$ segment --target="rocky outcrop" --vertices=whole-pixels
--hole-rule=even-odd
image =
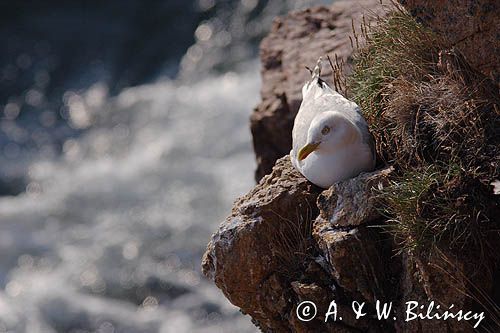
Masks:
[[[375,199],[371,194],[370,188],[380,189],[386,184],[380,181],[388,178],[393,169],[391,166],[378,172],[374,175],[366,175],[361,178],[350,179],[343,182],[337,183],[322,193],[318,200],[318,206],[321,212],[320,218],[323,221],[337,227],[342,226],[357,226],[364,222],[373,220],[378,217],[378,213],[375,207]]]
[[[335,2],[331,8],[319,7],[293,12],[283,18],[276,18],[270,33],[263,41],[261,45],[260,55],[262,66],[262,84],[261,93],[262,101],[255,109],[251,117],[251,129],[253,137],[253,143],[257,161],[257,168],[255,176],[257,181],[270,172],[277,159],[289,153],[291,148],[291,133],[293,122],[301,101],[301,88],[310,75],[304,66],[313,66],[319,57],[327,54],[333,57],[336,53],[338,58],[346,60],[344,71],[349,72],[349,60],[353,50],[349,35],[352,31],[353,21],[358,25],[363,12],[382,13],[382,8],[378,0],[363,0],[359,1],[343,1]],[[328,82],[330,75],[329,68],[324,68],[323,77]]]
[[[408,251],[395,256],[393,239],[382,227],[384,219],[378,214],[374,201],[375,194],[386,185],[393,170],[389,168],[362,174],[355,178],[335,184],[330,189],[323,191],[311,184],[294,169],[287,156],[277,161],[270,175],[265,176],[253,190],[236,201],[231,214],[212,237],[202,261],[203,273],[215,283],[232,303],[251,316],[255,324],[264,332],[471,332],[473,327],[460,321],[419,321],[405,322],[406,301],[412,300],[426,305],[432,300],[446,306],[453,304],[458,309],[474,309],[474,304],[470,296],[470,277],[484,274],[467,270],[462,258],[437,251],[435,256],[423,259]],[[314,302],[317,309],[317,316],[311,321],[298,320],[297,305],[304,301]],[[379,320],[374,318],[377,300],[393,303],[395,319]],[[325,324],[326,314],[333,299],[342,320],[333,321],[331,316]],[[352,306],[353,302],[365,303],[364,310],[369,315],[356,319]],[[491,276],[478,279],[487,284],[473,286],[478,289],[490,290],[493,282]],[[349,217],[346,212],[356,210],[360,212]]]
[[[500,2],[496,0],[471,0],[459,1],[437,0],[400,0],[401,4],[414,16],[421,22],[445,38],[449,48],[455,47],[464,55],[472,66],[500,85],[500,36],[499,32],[500,22]]]
[[[291,310],[289,301],[293,291],[292,285],[285,286],[286,277],[306,269],[302,260],[310,244],[310,230],[311,220],[317,215],[316,200],[320,190],[312,185],[293,168],[288,157],[277,162],[272,174],[262,179],[259,185],[235,203],[232,213],[221,226],[208,245],[202,264],[204,274],[213,280],[231,302],[250,315],[262,327],[280,331],[288,326],[285,319]],[[318,266],[310,269],[318,271]],[[314,266],[314,262],[309,262]]]
[[[379,217],[374,205],[365,203],[373,201],[373,190],[385,185],[391,169],[362,174],[356,178],[336,184],[329,190],[320,193],[320,189],[311,184],[294,169],[287,156],[278,161],[271,174],[264,177],[254,189],[235,203],[232,213],[213,236],[205,254],[202,265],[204,274],[213,280],[231,302],[241,308],[243,312],[249,314],[263,331],[285,332],[290,331],[304,332],[313,331],[347,332],[354,328],[365,330],[369,328],[376,331],[386,329],[387,324],[367,318],[356,320],[350,307],[352,300],[369,303],[373,307],[376,299],[382,299],[391,295],[395,289],[390,282],[399,265],[392,265],[393,269],[387,269],[384,265],[391,261],[391,246],[386,237],[368,226],[376,221]],[[297,320],[296,305],[305,300],[316,302],[320,313],[315,320],[306,323]],[[343,323],[330,322],[325,324],[324,320],[330,301],[335,299],[343,313]],[[343,212],[360,206],[364,204],[360,214],[350,221]]]

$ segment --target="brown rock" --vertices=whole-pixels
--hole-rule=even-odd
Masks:
[[[379,189],[387,184],[389,175],[393,170],[392,166],[387,168],[369,173],[364,173],[355,178],[334,184],[331,188],[321,193],[317,203],[320,210],[320,219],[334,226],[355,226],[372,221],[380,216],[375,206],[373,189]]]
[[[381,244],[380,238],[377,232],[368,229],[364,226],[346,231],[338,230],[321,222],[315,224],[313,235],[316,240],[321,252],[326,256],[329,266],[333,268],[331,273],[337,284],[351,295],[351,299],[360,301],[367,301],[374,304],[377,299],[385,299],[384,286],[386,279],[384,271],[384,258],[382,254],[382,249],[377,248],[377,243]]]
[[[309,246],[307,236],[310,231],[310,222],[317,214],[315,203],[319,190],[312,185],[292,167],[288,155],[278,161],[271,174],[263,178],[255,188],[235,203],[232,213],[213,236],[209,244],[202,263],[203,273],[213,280],[231,302],[250,315],[264,329],[270,329],[284,331],[288,321],[282,317],[288,315],[293,291],[288,277],[303,269],[301,265],[305,257],[305,252]]]
[[[404,268],[401,283],[402,297],[403,303],[397,311],[403,314],[405,310],[404,302],[412,300],[427,306],[432,301],[443,309],[447,309],[453,304],[452,312],[456,312],[461,309],[468,311],[485,311],[486,320],[478,326],[484,328],[489,326],[489,330],[498,331],[498,324],[486,323],[488,318],[493,318],[498,315],[498,309],[491,302],[490,295],[484,294],[485,289],[490,291],[494,282],[488,268],[483,265],[479,265],[474,256],[469,258],[435,248],[431,255],[425,258],[413,253],[408,253],[402,256]],[[454,320],[448,321],[433,320],[405,322],[401,319],[397,324],[397,330],[401,332],[474,332],[473,326],[476,320],[466,322]],[[481,307],[477,308],[477,303],[482,303]]]
[[[257,325],[265,331],[328,332],[348,332],[355,328],[363,330],[382,331],[383,323],[366,318],[356,320],[351,309],[351,300],[368,301],[372,304],[375,297],[382,296],[387,274],[381,272],[381,257],[384,250],[380,237],[363,226],[349,231],[338,230],[326,220],[319,218],[314,222],[315,232],[311,231],[311,224],[319,212],[315,204],[320,190],[309,182],[292,167],[288,155],[278,161],[271,174],[264,177],[254,189],[235,203],[232,213],[213,236],[208,246],[202,262],[203,273],[214,281],[230,301],[252,317]],[[310,322],[302,322],[297,319],[296,306],[303,300],[314,301],[318,307],[318,316]],[[364,174],[357,178],[335,186],[348,194],[362,187],[360,183],[370,179],[378,179],[372,174]],[[343,318],[342,325],[337,322],[323,323],[331,300],[336,300]],[[343,202],[331,201],[339,210]],[[323,207],[329,211],[334,210],[324,202]],[[378,173],[385,176],[387,169]]]
[[[320,213],[313,226],[313,236],[329,264],[333,269],[332,274],[339,286],[350,292],[354,299],[375,303],[375,299],[381,299],[385,297],[384,284],[387,279],[383,266],[384,262],[383,253],[386,250],[378,245],[382,245],[379,233],[361,225],[374,221],[379,216],[375,207],[373,187],[380,188],[387,183],[389,174],[393,171],[392,166],[384,169],[368,173],[362,173],[358,177],[334,184],[331,188],[321,193],[317,201]]]
[[[476,69],[492,79],[498,84],[500,83],[500,36],[499,32],[500,22],[500,2],[496,0],[468,0],[460,1],[438,0],[399,0],[404,7],[421,22],[426,25],[445,38],[449,43],[448,48],[455,47],[466,57],[468,62]]]
[[[290,152],[291,146],[291,133],[294,119],[301,102],[301,88],[310,75],[305,66],[313,67],[320,56],[337,54],[339,58],[349,60],[353,49],[348,35],[352,32],[352,20],[358,22],[363,12],[371,11],[380,13],[382,9],[378,0],[362,0],[360,1],[339,1],[334,3],[331,8],[319,7],[293,12],[282,18],[276,19],[270,33],[262,42],[260,54],[262,65],[262,86],[261,93],[262,101],[256,108],[251,117],[251,128],[255,153],[257,161],[257,168],[255,176],[257,181],[270,172],[276,160]],[[324,67],[323,78],[328,82],[330,75],[329,68]],[[346,65],[345,72],[349,72],[349,65]]]
[[[406,254],[402,256],[403,262],[403,272],[401,280],[402,300],[401,304],[396,309],[397,313],[404,314],[406,310],[406,302],[411,301],[415,301],[422,305],[427,306],[433,301],[446,309],[453,303],[456,309],[470,309],[470,302],[466,302],[467,298],[460,290],[464,290],[463,278],[457,279],[457,272],[462,269],[462,265],[456,261],[457,267],[450,266],[442,260],[432,260],[434,263],[443,268],[442,270],[423,262],[420,258],[417,258],[412,255]],[[416,320],[405,322],[403,316],[400,316],[396,325],[397,332],[419,332],[423,333],[430,332],[472,332],[474,331],[470,325],[466,323],[453,320],[449,321],[435,320]]]

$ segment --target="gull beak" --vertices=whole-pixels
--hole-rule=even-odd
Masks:
[[[307,156],[317,149],[321,142],[316,142],[318,143],[310,143],[301,148],[298,154],[298,160],[300,161],[304,160]]]

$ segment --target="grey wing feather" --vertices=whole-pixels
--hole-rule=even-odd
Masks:
[[[363,142],[367,144],[368,145],[373,156],[373,162],[375,166],[376,158],[376,151],[375,142],[372,135],[369,130],[368,126],[363,116],[362,115],[360,107],[354,103],[352,104],[356,105],[356,110],[359,115],[359,120],[357,120],[355,124],[359,127],[358,128],[362,129]]]

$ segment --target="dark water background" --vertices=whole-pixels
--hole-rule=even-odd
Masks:
[[[0,197],[0,332],[256,332],[249,320],[227,302],[219,291],[200,275],[200,259],[210,235],[228,212],[232,201],[251,187],[254,164],[247,119],[259,96],[258,43],[268,30],[274,17],[291,9],[325,1],[202,0],[196,1],[59,1],[4,1],[0,2]]]

